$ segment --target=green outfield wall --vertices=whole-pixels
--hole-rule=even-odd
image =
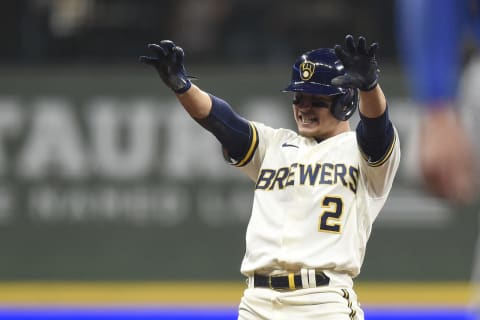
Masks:
[[[223,162],[217,141],[189,118],[170,92],[165,89],[153,71],[143,66],[81,66],[3,67],[0,80],[0,281],[46,280],[115,281],[211,280],[234,281],[242,279],[239,269],[245,247],[244,236],[251,206],[253,183]],[[475,246],[477,227],[477,206],[461,207],[451,206],[426,194],[421,188],[415,171],[413,130],[418,112],[408,103],[398,70],[386,68],[382,72],[383,86],[389,98],[391,114],[400,132],[404,159],[390,198],[374,226],[360,280],[369,281],[464,281],[469,279]],[[190,72],[200,77],[197,83],[205,89],[228,100],[236,110],[249,119],[261,121],[273,126],[292,127],[289,95],[279,92],[288,81],[289,73],[283,66],[193,67]]]

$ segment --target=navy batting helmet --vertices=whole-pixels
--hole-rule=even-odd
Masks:
[[[345,74],[344,68],[342,63],[337,57],[333,49],[322,48],[310,51],[301,55],[296,61],[293,66],[291,82],[283,91],[286,92],[303,92],[311,94],[325,95],[334,97],[330,110],[334,117],[343,121],[348,120],[353,114],[358,106],[358,94],[357,89],[351,88],[346,88],[332,85],[330,81],[334,78]]]

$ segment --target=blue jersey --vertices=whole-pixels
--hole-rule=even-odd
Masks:
[[[476,45],[480,44],[480,0],[397,0],[396,5],[399,57],[405,65],[409,88],[413,98],[424,106],[435,107],[445,101],[450,102],[456,98],[462,63],[462,51],[467,39],[476,43]]]

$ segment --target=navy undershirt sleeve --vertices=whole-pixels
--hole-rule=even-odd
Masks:
[[[356,130],[357,140],[362,152],[368,159],[368,161],[373,163],[381,160],[388,150],[393,141],[394,133],[393,126],[389,118],[388,111],[388,106],[383,114],[376,118],[370,118],[366,117],[360,113],[360,121],[357,126]]]
[[[212,108],[210,113],[205,119],[194,119],[203,127],[212,133],[227,151],[229,157],[235,160],[241,160],[246,154],[250,144],[251,130],[252,130],[247,120],[241,117],[232,109],[228,103],[221,99],[212,95],[210,95],[212,102]]]

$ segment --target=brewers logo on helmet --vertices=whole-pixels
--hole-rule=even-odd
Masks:
[[[300,76],[302,80],[308,80],[313,76],[315,69],[315,65],[313,62],[309,61],[305,61],[300,64]]]

